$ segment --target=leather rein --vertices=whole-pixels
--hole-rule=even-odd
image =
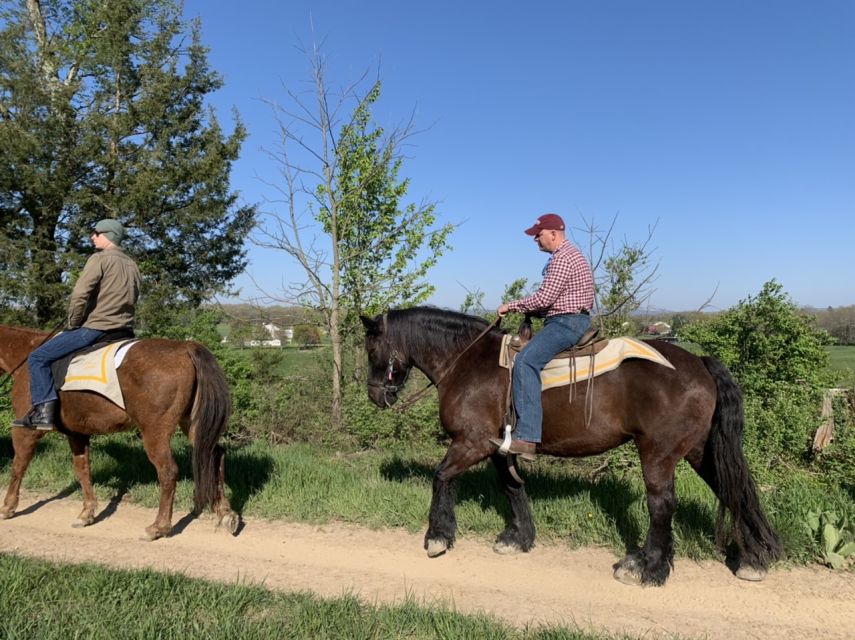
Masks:
[[[459,353],[436,382],[431,381],[423,388],[411,396],[405,401],[394,407],[397,411],[403,412],[422,399],[433,386],[438,387],[449,374],[463,355],[495,327],[500,325],[502,317],[498,315],[466,348]],[[397,385],[388,384],[393,380],[394,363],[399,362],[403,364],[397,354],[397,350],[392,351],[383,384],[369,382],[368,386],[380,387],[384,388],[384,400],[387,406],[391,406],[385,398],[385,394],[389,392],[397,393],[404,385],[409,375],[410,369],[408,369],[402,381]]]

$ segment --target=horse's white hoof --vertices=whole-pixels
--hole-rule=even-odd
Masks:
[[[494,552],[501,555],[512,555],[516,554],[521,553],[522,550],[516,545],[510,544],[503,542],[496,542],[493,546]]]
[[[231,512],[221,518],[216,527],[216,529],[222,528],[232,535],[236,535],[240,524],[240,518],[238,514]]]
[[[428,557],[437,557],[442,555],[448,551],[448,545],[445,541],[433,539],[428,541],[426,549]]]
[[[759,582],[764,580],[767,574],[767,570],[762,568],[757,568],[746,565],[741,565],[735,574],[737,578],[748,581]]]
[[[624,584],[632,586],[640,586],[642,583],[642,573],[634,567],[618,566],[614,571],[613,577],[618,581]]]

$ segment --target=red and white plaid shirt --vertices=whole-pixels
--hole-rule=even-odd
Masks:
[[[555,315],[579,313],[583,309],[590,311],[593,307],[594,297],[594,287],[592,271],[587,261],[578,249],[567,240],[552,254],[545,270],[545,277],[538,291],[527,297],[508,303],[509,310],[523,313],[544,312],[547,317]]]

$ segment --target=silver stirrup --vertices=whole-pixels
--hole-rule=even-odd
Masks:
[[[504,430],[504,437],[503,441],[498,450],[499,453],[503,455],[508,455],[512,441],[511,433],[512,431],[512,427],[510,424],[506,424]]]

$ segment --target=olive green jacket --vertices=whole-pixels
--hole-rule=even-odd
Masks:
[[[72,291],[68,314],[68,328],[88,327],[93,329],[106,330],[133,327],[136,302],[139,296],[141,277],[137,264],[118,247],[112,247],[95,253],[87,261]]]

